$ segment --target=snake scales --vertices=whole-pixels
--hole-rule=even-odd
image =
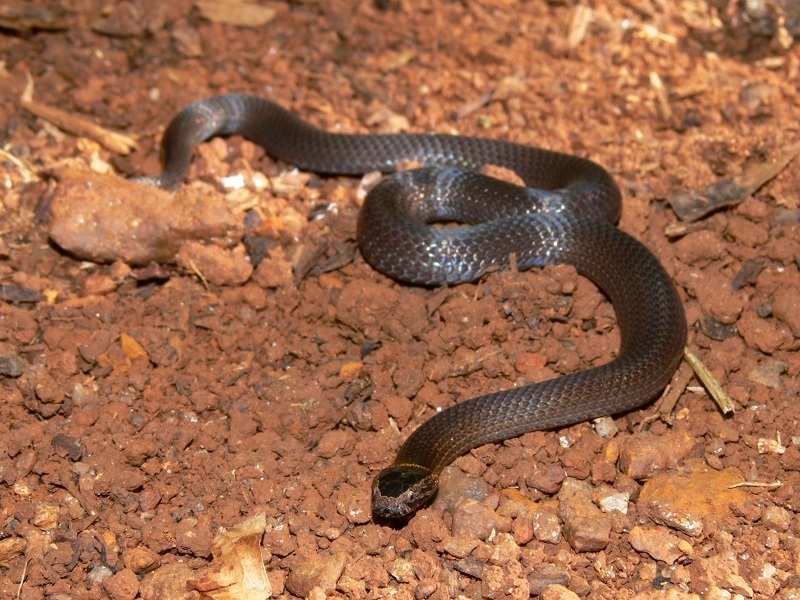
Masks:
[[[377,170],[391,173],[408,160],[426,165],[385,179],[370,192],[359,215],[357,233],[360,252],[376,269],[402,282],[431,286],[470,281],[494,267],[506,265],[513,252],[519,269],[558,263],[571,264],[609,295],[622,333],[618,358],[607,364],[542,382],[469,399],[440,412],[416,429],[405,442],[392,465],[379,472],[373,484],[373,510],[378,517],[395,518],[410,515],[437,492],[439,472],[456,457],[481,444],[500,441],[529,431],[560,426],[636,408],[653,399],[667,385],[682,356],[687,333],[683,309],[675,287],[660,263],[642,244],[614,226],[620,211],[620,192],[609,174],[592,161],[543,149],[491,139],[446,135],[407,134],[367,135],[330,133],[308,124],[271,101],[251,96],[227,95],[200,100],[181,111],[167,127],[162,143],[166,166],[160,176],[143,180],[162,187],[172,187],[185,177],[196,144],[216,135],[240,134],[260,145],[272,156],[312,172],[355,176]],[[476,173],[486,165],[505,166],[519,175],[528,187],[519,187]],[[470,225],[457,228],[439,228],[432,223],[452,220]]]

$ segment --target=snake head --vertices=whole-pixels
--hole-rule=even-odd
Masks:
[[[380,471],[374,480],[372,488],[372,498],[373,512],[380,517],[391,519],[399,519],[410,515],[434,496],[438,488],[438,477],[428,469],[415,465],[392,465]]]

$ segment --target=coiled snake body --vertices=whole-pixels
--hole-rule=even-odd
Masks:
[[[160,176],[144,180],[168,188],[183,180],[196,145],[215,135],[240,134],[262,146],[271,155],[305,170],[326,174],[360,175],[372,171],[393,172],[405,161],[422,163],[426,168],[396,173],[371,190],[358,217],[358,244],[363,257],[380,271],[400,281],[429,286],[471,281],[493,267],[506,265],[512,252],[520,269],[559,263],[571,264],[605,291],[613,305],[622,335],[618,357],[608,364],[542,382],[469,399],[442,411],[416,429],[401,448],[393,464],[380,472],[373,483],[373,510],[379,517],[396,518],[410,515],[437,492],[439,472],[458,456],[479,445],[499,441],[531,431],[562,426],[639,407],[659,394],[668,383],[681,358],[686,336],[685,316],[676,289],[660,263],[642,244],[614,226],[620,211],[620,192],[609,174],[597,164],[581,158],[504,141],[459,136],[415,134],[367,135],[330,133],[314,127],[274,103],[253,96],[229,95],[200,100],[186,108],[171,121],[162,141],[166,167]],[[513,170],[530,187],[518,187],[477,173],[485,165],[499,165]],[[439,228],[430,224],[441,221],[456,221],[470,224],[459,228]]]

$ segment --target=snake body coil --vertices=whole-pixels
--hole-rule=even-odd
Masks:
[[[491,268],[507,264],[513,252],[519,269],[558,263],[571,264],[605,291],[613,304],[621,332],[619,356],[608,364],[542,382],[469,399],[442,411],[416,429],[402,446],[393,464],[380,472],[373,483],[373,510],[379,517],[396,518],[411,514],[435,494],[441,469],[460,455],[477,446],[540,429],[551,428],[636,408],[656,397],[668,383],[681,358],[686,336],[685,316],[676,289],[660,263],[642,244],[614,226],[620,211],[620,192],[609,174],[594,162],[564,154],[497,140],[445,135],[405,134],[379,135],[337,134],[317,129],[270,101],[250,96],[228,95],[201,100],[185,108],[170,124],[161,143],[165,156],[165,172],[147,182],[169,188],[184,179],[195,145],[215,135],[240,134],[262,146],[269,154],[305,170],[331,174],[358,175],[376,170],[393,173],[405,161],[421,162],[426,168],[402,172],[382,181],[369,193],[358,219],[358,244],[363,257],[378,270],[400,281],[424,285],[452,284],[474,279]],[[529,187],[518,187],[476,173],[487,164],[511,168]],[[432,227],[436,221],[456,221],[470,224],[460,228]]]

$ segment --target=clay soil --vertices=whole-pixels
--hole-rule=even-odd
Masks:
[[[800,48],[767,17],[757,23],[738,2],[441,0],[299,1],[263,4],[275,13],[258,27],[226,24],[188,0],[123,2],[16,0],[0,8],[0,125],[2,129],[0,228],[0,540],[8,554],[0,566],[0,598],[132,598],[145,595],[147,571],[179,563],[198,570],[210,564],[213,536],[261,512],[268,523],[261,550],[274,597],[294,597],[286,584],[292,573],[327,556],[345,556],[338,583],[309,593],[346,597],[476,598],[489,595],[479,567],[491,557],[495,534],[485,535],[466,564],[446,550],[457,500],[471,493],[492,510],[503,488],[516,488],[535,501],[548,502],[559,489],[535,484],[542,467],[632,494],[602,551],[576,551],[564,536],[549,544],[513,530],[523,554],[513,561],[522,579],[553,563],[570,578],[565,585],[580,596],[618,598],[659,590],[705,594],[712,583],[729,595],[795,597],[800,586],[798,389],[800,322],[800,170],[796,159],[750,194],[689,224],[680,220],[668,200],[772,163],[800,140]],[[620,226],[648,245],[674,278],[686,307],[690,344],[732,398],[736,412],[724,418],[695,378],[683,387],[675,405],[660,413],[655,405],[615,418],[617,442],[644,430],[656,436],[688,431],[694,444],[683,460],[706,462],[713,470],[735,467],[752,486],[731,519],[694,537],[678,534],[694,548],[669,565],[632,548],[627,533],[639,522],[661,530],[636,509],[638,483],[608,465],[608,446],[589,422],[480,448],[453,463],[445,497],[404,524],[377,523],[368,510],[371,481],[413,429],[441,408],[482,393],[529,383],[606,362],[616,354],[618,335],[609,302],[571,267],[491,274],[478,282],[435,291],[400,285],[372,270],[355,251],[355,219],[361,200],[357,178],[282,175],[291,170],[239,137],[207,143],[196,158],[188,185],[223,198],[252,234],[246,246],[255,273],[243,283],[216,285],[187,264],[133,265],[85,261],[51,242],[48,203],[60,184],[52,168],[116,173],[120,178],[159,172],[159,135],[176,111],[197,98],[234,91],[270,97],[319,127],[342,132],[433,131],[507,139],[589,157],[612,171],[626,198]],[[30,80],[34,100],[139,139],[127,157],[31,115],[19,100]],[[738,578],[718,581],[691,566],[732,550]],[[246,173],[244,191],[224,187],[225,176]],[[767,523],[761,516],[777,505],[789,520]],[[398,558],[411,560],[411,575],[398,572]],[[776,585],[752,585],[769,574]],[[109,584],[114,573],[135,574]]]

